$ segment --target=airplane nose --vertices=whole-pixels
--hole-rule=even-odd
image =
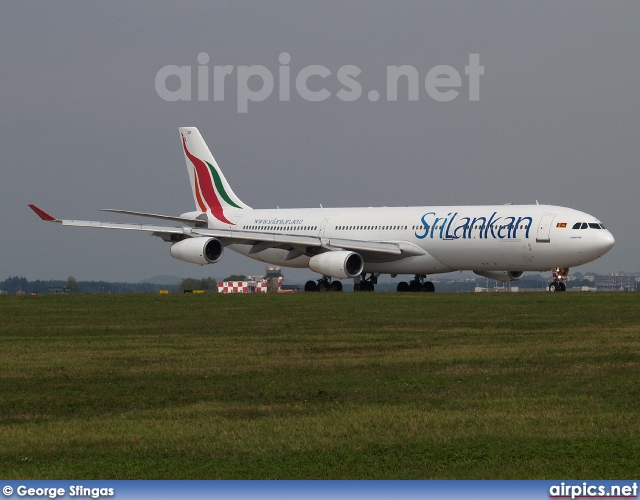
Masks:
[[[598,248],[601,256],[605,254],[615,245],[615,240],[612,234],[608,230],[604,230],[599,232],[598,244]]]

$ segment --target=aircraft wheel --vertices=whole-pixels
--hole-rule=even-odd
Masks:
[[[330,283],[326,280],[320,280],[318,283],[318,291],[321,292],[325,292],[330,290]]]
[[[397,292],[408,292],[409,290],[409,285],[407,282],[401,281],[403,282],[399,282],[397,286]]]
[[[422,286],[420,282],[416,280],[412,280],[409,284],[409,291],[414,292],[418,292],[422,290]]]
[[[435,287],[433,283],[429,281],[427,281],[422,284],[422,291],[425,292],[431,293],[435,292]]]
[[[559,282],[559,291],[563,292],[566,291],[566,284],[563,282]]]
[[[552,282],[549,286],[549,291],[554,292],[556,292],[560,290],[560,287],[559,287],[557,282]]]
[[[340,292],[342,292],[343,287],[341,282],[339,281],[332,281],[330,287],[331,291]]]
[[[314,292],[318,291],[318,289],[315,281],[312,281],[310,280],[305,283],[304,290],[306,292]]]

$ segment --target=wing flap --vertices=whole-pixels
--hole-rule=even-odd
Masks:
[[[399,255],[402,253],[397,243],[389,242],[379,242],[333,238],[332,238],[328,242],[328,246],[338,248],[357,251],[364,251],[395,255]]]
[[[153,218],[178,222],[195,225],[196,227],[205,226],[207,223],[206,214],[203,213],[200,217],[204,218],[192,218],[169,216],[165,215],[142,212],[130,211],[126,210],[114,209],[101,209],[101,211],[114,213],[118,213],[143,217]]]
[[[191,234],[191,228],[173,227],[154,225],[118,223],[95,221],[73,220],[57,220],[64,226],[87,227],[112,229],[129,230],[176,234]]]
[[[191,230],[192,234],[204,236],[210,236],[232,240],[234,243],[253,242],[249,244],[260,242],[271,242],[270,246],[264,248],[276,247],[283,244],[287,244],[306,247],[318,247],[322,246],[322,242],[319,237],[296,235],[290,235],[250,231],[245,231],[218,229],[205,229],[195,228]]]

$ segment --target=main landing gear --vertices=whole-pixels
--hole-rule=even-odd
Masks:
[[[364,291],[368,291],[373,292],[375,288],[374,284],[377,284],[377,277],[375,274],[371,274],[367,280],[365,272],[359,277],[354,278],[354,292]]]
[[[549,291],[554,292],[562,292],[566,291],[566,285],[564,281],[567,276],[569,272],[569,268],[556,267],[553,272],[554,281],[548,285]]]
[[[431,293],[435,292],[435,287],[433,283],[429,281],[425,281],[426,275],[415,274],[414,279],[408,283],[403,281],[397,284],[397,292],[427,292]]]
[[[306,292],[343,292],[343,286],[341,282],[336,280],[332,281],[329,276],[324,276],[316,281],[318,282],[310,280],[305,283],[304,290]],[[361,276],[354,277],[354,292],[365,291],[374,291],[374,285],[377,284],[377,275],[371,274],[368,279],[365,272]]]
[[[324,276],[316,281],[318,282],[310,280],[305,283],[304,292],[326,292],[330,291],[341,292],[343,288],[341,281],[331,281],[330,277]]]

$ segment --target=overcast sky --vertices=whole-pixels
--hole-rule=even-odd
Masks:
[[[640,3],[626,2],[329,2],[90,2],[18,2],[5,3],[0,20],[1,209],[0,280],[17,275],[35,279],[137,281],[157,275],[225,278],[230,273],[262,274],[264,265],[228,251],[217,265],[200,267],[171,259],[168,244],[144,233],[62,227],[41,222],[26,205],[33,202],[59,218],[131,221],[97,209],[109,207],[176,215],[194,208],[177,127],[198,126],[238,197],[255,208],[337,206],[545,203],[572,207],[598,217],[614,234],[617,246],[603,258],[575,271],[640,271],[638,217],[640,178]],[[275,77],[275,90],[264,102],[249,103],[248,113],[238,113],[238,66],[264,65]],[[169,102],[156,92],[156,74],[167,65],[193,67],[192,100]],[[209,100],[198,102],[197,56],[206,52],[211,85],[214,65],[232,65],[223,101],[214,101],[210,85]],[[457,98],[443,103],[428,96],[424,83],[430,68],[449,65],[462,76]],[[386,98],[386,66],[413,65],[420,77],[419,100],[409,102],[406,85],[401,84],[396,103]],[[310,90],[327,89],[332,96],[321,102],[308,102],[296,92],[295,76],[308,65],[322,65],[332,72],[327,78],[309,78]],[[346,64],[358,67],[362,97],[347,103],[338,98],[338,70]],[[279,55],[290,54],[291,98],[285,103],[278,98]],[[464,74],[471,54],[478,54],[485,73],[479,77],[479,101],[470,100],[470,79]],[[312,271],[284,271],[294,280],[314,277]],[[177,76],[166,80],[168,90],[179,89]],[[368,99],[370,89],[380,92],[378,101]]]

